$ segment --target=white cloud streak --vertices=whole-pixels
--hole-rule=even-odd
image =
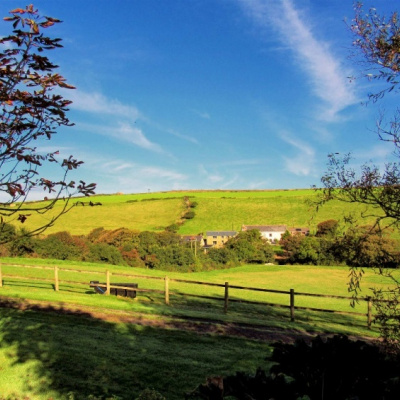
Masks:
[[[67,97],[73,101],[70,107],[80,111],[110,115],[117,117],[123,117],[135,121],[141,117],[139,110],[133,106],[123,104],[119,101],[114,99],[109,99],[100,93],[95,92],[93,93],[89,93],[81,91],[72,91],[72,94]]]
[[[293,147],[298,151],[297,155],[290,157],[283,156],[285,162],[286,168],[288,171],[298,176],[306,176],[311,175],[314,169],[315,159],[315,152],[313,148],[303,142],[299,140],[294,139],[287,135],[281,135],[281,139]]]
[[[198,116],[203,119],[209,120],[211,117],[209,113],[200,111],[195,109],[190,110],[195,113]]]
[[[298,65],[306,74],[312,85],[312,92],[325,103],[325,108],[320,112],[319,119],[326,121],[335,121],[340,111],[357,102],[353,87],[346,81],[351,72],[345,70],[332,51],[328,43],[318,39],[316,35],[311,28],[311,24],[295,6],[291,0],[238,0],[246,14],[252,19],[255,24],[263,30],[269,29],[271,27],[278,33],[281,43],[290,49]]]
[[[148,150],[159,153],[165,153],[163,149],[157,144],[147,139],[142,130],[134,126],[130,123],[117,121],[114,126],[107,126],[91,124],[78,123],[77,128],[90,132],[113,138],[117,140],[132,144],[145,149]]]

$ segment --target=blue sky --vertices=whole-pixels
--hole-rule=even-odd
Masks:
[[[60,150],[61,156],[73,155],[86,163],[71,178],[97,183],[97,193],[129,193],[192,189],[267,189],[308,188],[319,183],[326,166],[328,152],[353,153],[356,164],[371,160],[379,165],[391,159],[391,147],[379,141],[372,131],[378,112],[378,105],[360,105],[373,86],[362,79],[350,82],[348,77],[357,74],[357,65],[350,58],[352,38],[344,21],[353,17],[352,0],[180,0],[40,0],[33,3],[42,14],[62,19],[63,23],[47,30],[48,34],[63,38],[64,49],[49,52],[49,57],[60,65],[59,72],[78,88],[63,95],[74,101],[68,116],[76,125],[71,128],[62,128],[51,141],[39,143],[40,150]],[[373,4],[383,14],[396,9],[397,0],[365,1],[366,9]],[[0,3],[0,14],[5,17],[10,9],[26,5],[14,0],[5,0]],[[381,105],[390,110],[395,104],[395,96],[387,97]],[[0,35],[9,34],[10,23],[0,22]]]

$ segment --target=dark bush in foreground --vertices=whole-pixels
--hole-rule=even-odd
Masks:
[[[391,356],[380,351],[379,347],[360,341],[353,341],[344,336],[336,336],[326,340],[316,337],[310,344],[302,340],[292,344],[275,343],[273,353],[270,360],[276,363],[271,368],[268,374],[259,368],[254,376],[239,371],[233,376],[208,378],[206,383],[201,385],[194,391],[186,396],[187,399],[206,399],[210,400],[228,398],[232,399],[275,400],[296,400],[300,399],[321,400],[396,400],[400,398],[400,356]]]

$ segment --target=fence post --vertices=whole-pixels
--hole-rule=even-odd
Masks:
[[[169,280],[168,276],[165,276],[165,304],[168,305],[169,305]]]
[[[291,322],[294,322],[295,320],[295,296],[294,289],[290,289],[290,310]]]
[[[3,287],[3,281],[2,277],[1,262],[0,264],[0,287]]]
[[[110,271],[108,270],[106,270],[106,295],[110,295]]]
[[[227,282],[225,282],[225,286],[224,301],[224,312],[227,313],[228,309],[229,292],[229,283]]]
[[[59,284],[58,271],[58,267],[56,266],[54,266],[54,271],[55,287],[55,291],[59,291]]]
[[[371,297],[367,297],[368,305],[368,312],[367,316],[368,318],[368,329],[371,329],[372,317],[372,301]]]

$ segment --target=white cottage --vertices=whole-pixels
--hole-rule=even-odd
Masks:
[[[271,242],[279,241],[284,233],[288,230],[286,225],[242,225],[242,231],[246,231],[255,229],[260,231],[262,237],[270,241]]]

